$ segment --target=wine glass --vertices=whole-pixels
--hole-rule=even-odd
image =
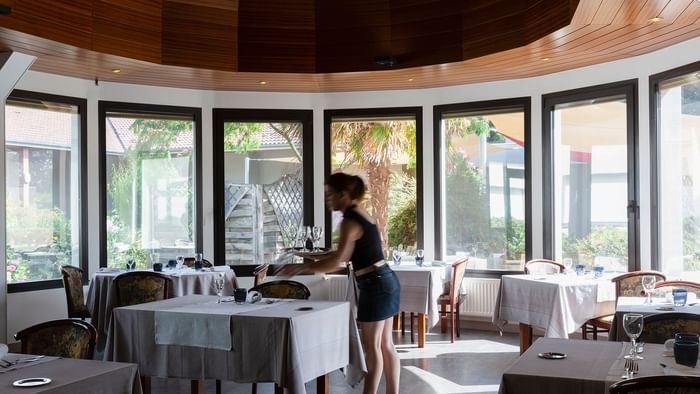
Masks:
[[[312,229],[312,238],[314,247],[314,251],[319,251],[318,243],[321,239],[323,232],[323,228],[320,226],[313,226]]]
[[[625,358],[638,360],[644,358],[637,354],[636,339],[641,335],[643,327],[643,315],[635,313],[627,313],[623,315],[623,327],[625,332],[629,337],[631,341],[633,351],[632,355],[626,355]]]
[[[160,258],[160,257],[159,253],[155,252],[154,252],[150,254],[150,263],[152,268],[153,264],[158,263]]]
[[[392,252],[392,255],[393,261],[395,265],[399,265],[401,262],[401,253],[398,249],[394,249]]]
[[[647,299],[646,299],[645,303],[652,303],[652,290],[654,289],[656,281],[656,276],[650,275],[643,275],[641,281],[642,285],[647,295]]]
[[[224,275],[223,273],[219,273],[216,277],[214,282],[216,290],[217,296],[218,296],[217,303],[221,303],[221,300],[224,287]]]
[[[424,250],[422,249],[417,249],[416,252],[416,265],[421,266],[423,265],[424,257]]]
[[[133,257],[129,256],[128,255],[126,266],[128,271],[132,271],[135,269],[136,265],[135,259]]]
[[[182,269],[182,268],[184,264],[184,257],[182,256],[177,256],[176,262],[177,260],[176,269],[178,270]]]

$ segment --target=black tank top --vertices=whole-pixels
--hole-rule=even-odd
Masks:
[[[371,223],[360,214],[354,210],[354,206],[350,206],[344,213],[343,217],[357,222],[363,228],[363,236],[357,240],[350,260],[355,271],[365,268],[376,262],[384,260],[381,242],[378,230],[376,224]]]

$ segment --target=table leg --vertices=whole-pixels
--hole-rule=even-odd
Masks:
[[[532,332],[532,326],[528,324],[523,323],[519,323],[520,339],[520,354],[524,353],[532,344],[533,335]]]
[[[418,347],[420,348],[424,348],[425,346],[426,328],[426,317],[424,313],[419,313],[418,316]]]
[[[401,327],[400,314],[398,314],[394,316],[393,321],[393,330],[399,330]]]
[[[150,377],[144,376],[143,376],[139,379],[141,379],[141,383],[142,389],[143,394],[151,394],[151,382]]]
[[[447,306],[446,304],[442,304],[441,306],[440,319],[441,333],[446,333],[447,331],[448,326],[447,319],[448,319],[447,314]]]
[[[204,380],[200,379],[198,380],[191,380],[191,394],[204,394]]]
[[[285,391],[283,387],[282,387],[277,384],[275,384],[274,393],[277,394],[284,394]]]
[[[316,382],[316,393],[319,394],[329,394],[329,376],[330,375],[327,374],[317,377]]]

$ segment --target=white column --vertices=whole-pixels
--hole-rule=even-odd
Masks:
[[[34,62],[35,57],[15,52],[4,52],[0,54],[0,97],[2,100],[2,107],[0,111],[0,174],[2,174],[2,182],[0,182],[0,225],[5,229],[5,134],[5,100],[18,81]],[[0,244],[3,250],[0,260],[0,266],[3,270],[0,274],[0,342],[5,342],[7,337],[7,322],[9,318],[7,315],[7,292],[5,247],[6,245],[6,235],[4,230],[0,232]]]

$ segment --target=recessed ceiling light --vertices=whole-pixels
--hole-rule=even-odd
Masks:
[[[265,81],[259,81],[257,82],[261,85],[265,85],[269,82]]]
[[[700,72],[699,72],[695,74],[695,76],[696,78],[700,79]],[[699,1],[700,3],[700,0],[698,0]]]
[[[658,22],[662,20],[663,20],[663,18],[658,16],[656,17],[652,17],[654,18],[649,19],[649,22],[654,23]]]
[[[415,78],[408,78],[408,81],[411,82],[415,81]]]
[[[544,57],[540,60],[544,61],[548,61],[551,59],[547,57]]]
[[[111,72],[116,74],[121,73],[122,70],[118,68],[113,68],[111,71]]]

